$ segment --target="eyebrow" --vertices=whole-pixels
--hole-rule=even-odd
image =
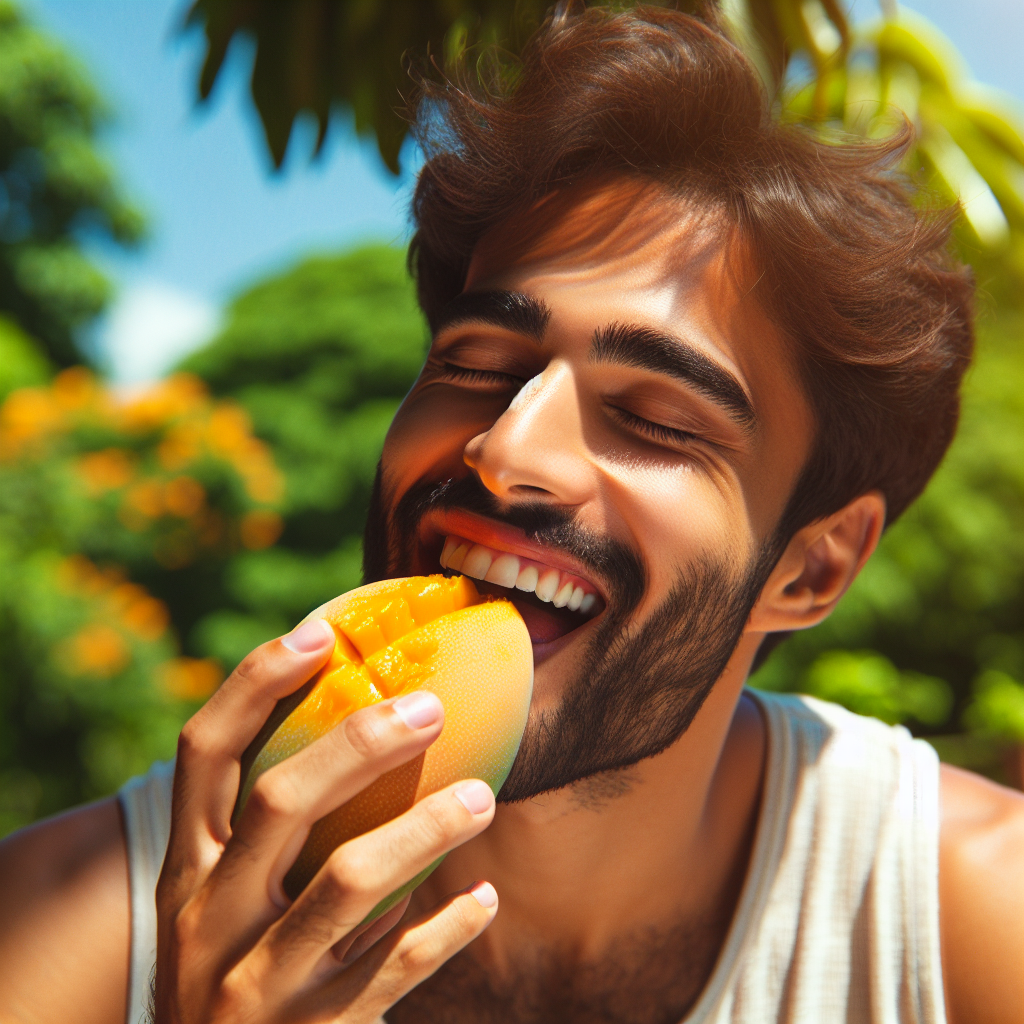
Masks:
[[[500,327],[532,339],[540,343],[551,315],[551,310],[543,301],[522,293],[506,291],[480,291],[460,294],[448,302],[439,313],[433,325],[435,336],[447,328],[469,322],[478,322]]]
[[[743,388],[733,375],[683,340],[644,326],[614,323],[595,331],[589,355],[591,362],[605,361],[647,370],[681,380],[723,408],[749,432],[757,426],[757,418],[752,405]]]

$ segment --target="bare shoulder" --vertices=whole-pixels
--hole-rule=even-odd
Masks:
[[[943,764],[941,774],[940,881],[940,915],[946,995],[951,1024],[985,1020],[994,1024],[1020,1024],[1024,1019],[1024,984],[1021,967],[1024,962],[1024,794],[1000,786],[972,773]]]
[[[0,844],[0,1019],[25,1024],[61,1020],[105,1024],[124,1021],[127,987],[130,925],[127,862],[120,811],[113,798],[73,810],[19,831]]]

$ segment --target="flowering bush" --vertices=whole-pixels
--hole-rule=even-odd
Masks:
[[[212,400],[200,379],[183,373],[135,395],[121,396],[81,366],[60,372],[49,385],[13,390],[0,410],[0,833],[76,801],[104,794],[157,757],[170,755],[183,719],[220,683],[224,669],[215,659],[182,655],[189,627],[207,611],[223,603],[219,581],[237,553],[265,549],[276,541],[283,523],[274,506],[281,498],[282,480],[268,447],[252,434],[246,413],[233,402]]]

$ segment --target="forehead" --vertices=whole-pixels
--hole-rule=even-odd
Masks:
[[[677,197],[651,182],[623,179],[593,184],[546,198],[521,217],[508,221],[485,236],[474,250],[464,290],[468,292],[496,288],[523,292],[543,298],[557,320],[576,321],[581,329],[623,321],[636,322],[685,336],[686,340],[753,383],[758,378],[770,376],[774,387],[783,377],[803,401],[793,347],[769,319],[758,299],[759,271],[739,232],[720,208]]]

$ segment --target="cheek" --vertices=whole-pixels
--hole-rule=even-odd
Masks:
[[[702,557],[716,563],[724,560],[735,565],[744,565],[755,542],[737,481],[717,480],[697,468],[686,466],[667,471],[641,470],[633,474],[629,486],[633,494],[634,520],[630,527],[646,557],[651,578],[649,591],[651,603],[660,603],[679,576]]]
[[[433,387],[410,392],[396,414],[386,436],[382,457],[384,469],[389,481],[401,493],[416,482],[432,476],[438,479],[461,473],[465,468],[463,454],[468,441],[491,426],[493,420],[481,415],[479,407],[447,389]]]

